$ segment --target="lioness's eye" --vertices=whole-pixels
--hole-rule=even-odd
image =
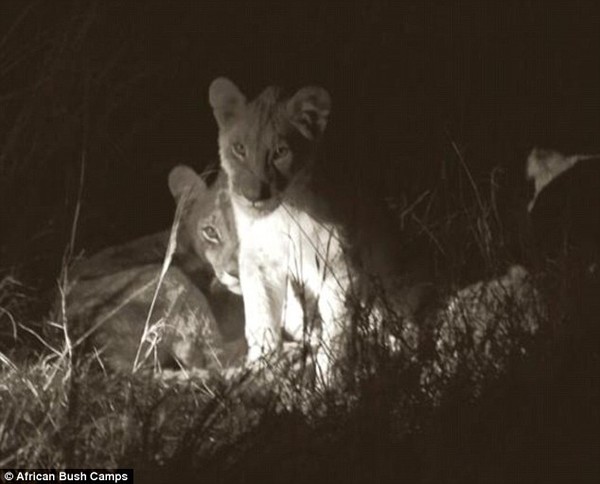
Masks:
[[[232,145],[232,150],[233,152],[238,158],[243,159],[245,156],[245,146],[241,143],[237,142]]]
[[[285,157],[289,152],[289,148],[285,145],[279,145],[274,151],[275,158],[279,159]]]
[[[218,232],[214,227],[210,226],[206,226],[202,228],[202,234],[204,238],[210,242],[215,244],[220,242],[220,237]]]

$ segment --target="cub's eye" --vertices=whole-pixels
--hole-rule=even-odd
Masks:
[[[206,226],[202,228],[202,234],[205,239],[214,244],[216,244],[220,242],[220,237],[218,232],[214,227],[210,226]]]
[[[285,145],[279,145],[274,151],[274,155],[276,159],[279,159],[285,157],[289,152],[289,148]]]
[[[241,143],[237,142],[232,145],[232,150],[235,155],[239,158],[242,159],[245,157],[246,153],[245,146]]]

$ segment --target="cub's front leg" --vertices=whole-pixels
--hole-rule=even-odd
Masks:
[[[245,321],[245,334],[248,346],[247,363],[254,363],[264,356],[269,356],[280,349],[282,334],[282,314],[284,298],[284,291],[281,285],[274,283],[272,274],[267,275],[261,266],[251,261],[240,259],[240,279],[244,301]]]
[[[352,314],[348,306],[349,302],[352,298],[350,276],[347,270],[340,270],[334,277],[330,275],[326,277],[319,293],[318,306],[322,325],[321,338],[316,357],[318,384],[327,387],[334,383],[337,366],[345,351]]]

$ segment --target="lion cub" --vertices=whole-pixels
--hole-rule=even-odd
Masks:
[[[359,263],[345,223],[332,216],[330,208],[311,186],[311,175],[318,156],[319,143],[326,128],[331,107],[330,95],[321,87],[305,87],[289,97],[276,87],[268,87],[253,102],[248,102],[238,88],[229,80],[220,78],[212,82],[209,91],[209,100],[219,127],[219,147],[222,166],[227,173],[240,244],[239,261],[240,279],[244,301],[249,364],[281,349],[284,337],[317,344],[317,369],[326,382],[332,375],[332,362],[339,354],[347,334],[352,299],[360,295]]]
[[[89,258],[77,261],[69,270],[70,282],[65,306],[67,320],[74,321],[75,336],[97,351],[106,366],[116,371],[131,371],[149,312],[153,306],[148,334],[144,336],[141,354],[148,356],[147,360],[162,368],[170,366],[201,369],[219,368],[237,364],[246,352],[243,334],[243,310],[239,287],[237,254],[238,245],[225,174],[221,171],[199,175],[188,166],[176,166],[169,175],[169,188],[176,201],[185,196],[185,206],[178,233],[176,250],[173,263],[164,276],[156,293],[169,238],[169,231],[149,235],[122,245],[108,248]]]
[[[190,167],[180,164],[171,170],[168,181],[170,191],[176,202],[185,196],[185,206],[178,238],[177,262],[188,274],[199,273],[196,279],[200,280],[207,274],[214,274],[219,282],[230,291],[236,294],[241,294],[238,271],[238,241],[228,188],[226,174],[221,170],[208,171],[203,175],[199,175]]]

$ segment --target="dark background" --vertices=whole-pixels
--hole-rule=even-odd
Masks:
[[[207,100],[207,87],[216,76],[227,75],[251,98],[268,84],[279,83],[292,88],[315,82],[327,88],[335,102],[329,127],[324,171],[363,192],[412,199],[440,178],[460,171],[455,149],[459,150],[477,182],[488,180],[492,167],[502,167],[503,187],[525,203],[524,160],[534,145],[572,152],[600,152],[600,18],[596,2],[430,2],[388,0],[312,2],[165,1],[125,2],[81,1],[62,2],[3,0],[0,6],[0,269],[25,273],[43,267],[47,277],[54,277],[70,235],[80,184],[82,160],[85,168],[75,250],[91,250],[167,227],[174,211],[165,180],[170,168],[182,162],[200,169],[216,157],[216,128]]]

